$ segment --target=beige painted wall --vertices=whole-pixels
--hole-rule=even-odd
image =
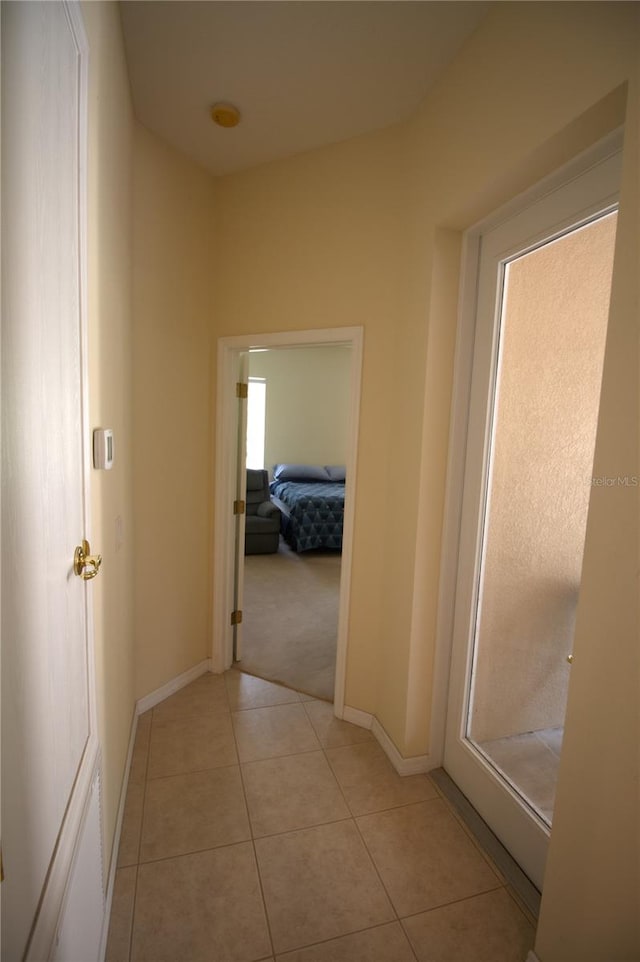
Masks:
[[[90,427],[110,427],[114,429],[115,457],[112,471],[91,471],[92,511],[92,547],[104,556],[100,576],[90,584],[93,597],[99,730],[102,752],[105,873],[108,869],[135,701],[134,680],[133,583],[134,517],[132,498],[132,469],[133,441],[131,417],[132,385],[131,232],[133,117],[117,5],[108,3],[82,3],[82,12],[88,36],[90,52],[88,207],[89,276],[88,281],[90,393]],[[123,545],[116,544],[116,519],[122,519]]]
[[[385,520],[381,517],[387,503],[391,466],[384,454],[389,448],[391,428],[389,401],[394,377],[393,359],[397,320],[402,308],[403,218],[397,198],[402,142],[395,129],[221,179],[216,184],[217,244],[212,261],[218,271],[215,298],[216,335],[225,335],[364,325],[364,370],[361,403],[366,416],[360,427],[358,469],[365,482],[358,485],[349,635],[347,703],[370,711],[375,710],[380,646],[380,624],[385,603],[383,585]]]
[[[133,259],[134,365],[133,419],[135,439],[134,462],[134,503],[137,547],[135,562],[136,695],[141,698],[210,655],[210,596],[212,583],[210,532],[212,506],[211,347],[212,310],[211,295],[215,270],[211,264],[214,230],[213,185],[209,175],[137,124],[134,139]]]
[[[498,5],[448,70],[411,123],[219,180],[216,185],[220,245],[214,258],[221,271],[216,289],[216,322],[221,335],[336,324],[363,324],[365,334],[360,443],[346,698],[348,704],[375,713],[405,755],[428,752],[439,577],[440,539],[444,498],[455,323],[455,299],[447,295],[447,311],[428,310],[440,295],[441,278],[456,276],[458,248],[445,229],[462,230],[610,129],[620,120],[620,99],[613,97],[600,109],[588,110],[625,80],[636,50],[628,22],[634,13],[623,4]],[[536,82],[541,49],[545,51],[545,85]],[[422,573],[422,584],[413,583],[416,569]]]
[[[606,333],[617,216],[611,215],[511,263],[505,287],[506,305],[501,326],[501,360],[493,450],[479,629],[477,637],[471,734],[477,742],[563,725],[570,669],[566,659],[572,648],[580,581]]]
[[[346,692],[346,704],[375,713],[404,755],[429,752],[439,582],[440,545],[445,486],[461,231],[622,122],[625,107],[623,86],[636,71],[638,32],[636,5],[623,3],[496,4],[410,123],[218,180],[211,191],[202,173],[142,130],[137,131],[135,205],[136,518],[139,656],[138,692],[144,695],[205,655],[210,587],[207,541],[201,530],[210,505],[209,338],[316,327],[363,325],[365,338]],[[637,796],[631,757],[637,761],[637,723],[636,600],[631,598],[632,547],[638,509],[628,490],[603,491],[595,494],[578,624],[561,780],[550,859],[549,890],[556,898],[541,919],[541,962],[578,962],[633,943],[628,900],[636,881],[631,857],[612,860],[638,828],[630,804]],[[614,271],[614,291],[600,424],[598,469],[616,474],[630,462],[637,414],[635,285],[637,274],[637,129],[633,126],[627,152],[620,230],[626,244]],[[585,780],[596,744],[598,766],[606,755],[608,779]],[[619,536],[625,576],[614,578],[612,535]],[[169,460],[156,443],[159,423],[168,425]],[[602,637],[616,638],[615,667],[604,651]],[[635,118],[639,94],[634,80],[626,116]],[[592,664],[611,685],[606,700]],[[616,812],[610,784],[626,801]],[[593,865],[593,878],[586,880],[583,864]],[[583,809],[578,789],[591,794]]]
[[[624,119],[624,85],[636,69],[638,34],[636,5],[620,3],[497,4],[409,124],[222,179],[216,185],[220,242],[213,261],[221,268],[215,303],[217,332],[222,335],[318,326],[363,324],[365,343],[346,696],[349,705],[375,713],[404,755],[429,752],[439,583],[440,544],[445,487],[455,323],[455,298],[460,232],[615,127]],[[637,680],[631,630],[636,607],[623,598],[619,616],[624,640],[617,656]],[[554,870],[568,879],[581,872],[581,854],[574,844],[563,845],[554,826],[554,844],[560,853]],[[628,324],[637,266],[618,269],[622,294],[614,327]],[[550,926],[543,962],[562,959],[557,946],[573,936],[557,914]],[[620,589],[593,577],[584,589],[595,609],[607,608]],[[616,436],[632,429],[637,407],[629,404],[603,423]],[[612,804],[604,787],[598,788],[599,830],[613,839],[606,815]],[[613,764],[622,790],[636,797],[632,771]],[[622,945],[629,935],[629,916],[620,910],[615,917],[615,936]],[[605,913],[600,910],[588,924],[592,932],[601,927],[591,953],[602,950]],[[629,862],[619,878],[607,877],[615,893],[635,882]],[[589,731],[581,725],[572,738],[584,765]],[[637,202],[630,179],[623,200],[637,216]],[[623,712],[602,727],[619,734]],[[632,87],[627,116],[638,110],[637,89]],[[625,826],[631,834],[637,825],[626,812]],[[577,928],[578,898],[571,910]],[[571,948],[566,962],[581,957]],[[593,831],[579,818],[584,835]],[[605,892],[596,881],[592,892]]]
[[[346,434],[349,406],[351,349],[347,346],[318,346],[258,352],[249,354],[249,375],[266,378],[265,467],[271,472],[274,465],[283,462],[325,465],[345,465],[347,439]]]
[[[635,56],[634,41],[623,21],[634,14],[623,5],[584,4],[571,10],[569,4],[532,4],[522,8],[512,4],[497,4],[410,125],[406,175],[401,182],[410,195],[411,222],[415,238],[409,270],[412,280],[406,326],[397,343],[405,352],[405,372],[419,365],[413,349],[428,335],[425,370],[415,370],[395,420],[400,427],[394,442],[406,451],[419,450],[413,434],[421,410],[430,420],[421,437],[428,453],[417,496],[432,537],[415,540],[415,563],[427,574],[421,586],[429,600],[413,606],[411,576],[404,566],[414,562],[405,537],[403,549],[398,531],[393,554],[402,561],[394,568],[396,611],[407,614],[395,619],[395,632],[421,637],[428,651],[420,653],[424,679],[432,678],[437,611],[440,538],[447,446],[446,421],[451,388],[452,342],[447,340],[447,329],[456,323],[453,315],[431,312],[425,325],[425,304],[429,303],[431,268],[440,253],[440,227],[464,229],[606,131],[620,117],[615,101],[609,114],[588,110],[624,79]],[[428,749],[428,710],[433,694],[429,683],[419,692],[410,658],[404,665],[389,645],[385,668],[386,677],[396,675],[401,697],[383,695],[385,726],[401,739],[407,754]],[[406,727],[412,705],[403,697],[407,692],[423,712],[421,731],[416,723],[412,732]],[[542,50],[548,83],[541,87],[534,80]],[[448,352],[430,353],[429,345],[444,344]],[[584,121],[575,121],[582,111],[588,112]],[[393,691],[385,680],[385,691]]]

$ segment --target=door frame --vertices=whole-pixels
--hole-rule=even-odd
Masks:
[[[617,129],[594,145],[466,231],[463,240],[460,281],[460,302],[455,357],[441,564],[441,575],[433,692],[434,696],[431,721],[435,752],[440,760],[444,761],[448,716],[458,712],[455,694],[452,690],[454,666],[462,655],[456,653],[456,613],[461,604],[470,607],[469,586],[476,583],[481,532],[475,532],[475,546],[463,545],[463,533],[469,510],[463,499],[466,472],[470,457],[486,459],[490,425],[473,437],[470,432],[470,415],[474,358],[477,349],[476,320],[480,252],[482,236],[495,229],[526,208],[531,207],[622,149],[623,129]],[[473,573],[461,587],[466,596],[462,598],[458,575],[461,559],[470,557],[469,551],[474,554]],[[485,344],[483,349],[493,357],[493,350]],[[536,884],[541,884],[542,867]]]
[[[214,489],[213,592],[212,642],[211,659],[213,672],[221,672],[232,666],[233,632],[230,622],[230,614],[233,609],[234,548],[235,526],[232,510],[237,472],[237,405],[235,387],[239,370],[240,354],[254,348],[283,348],[340,345],[351,346],[350,395],[348,417],[346,466],[349,489],[345,504],[334,697],[334,714],[342,718],[344,707],[353,538],[357,484],[357,459],[363,348],[363,327],[341,327],[262,334],[247,334],[218,339],[217,361],[216,424]]]

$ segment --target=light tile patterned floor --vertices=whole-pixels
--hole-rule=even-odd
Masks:
[[[399,777],[370,733],[334,718],[331,705],[233,670],[223,676],[205,675],[139,719],[120,845],[106,962],[471,962],[524,962],[534,942],[534,925],[427,775]]]

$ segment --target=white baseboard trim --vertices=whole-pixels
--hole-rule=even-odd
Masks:
[[[130,735],[116,819],[116,823],[110,856],[109,869],[105,895],[105,920],[102,933],[99,958],[100,962],[105,959],[115,880],[126,798],[128,787],[131,764],[137,731],[139,711],[134,710],[130,731]]]
[[[205,659],[199,663],[168,682],[164,685],[140,699],[136,704],[136,711],[138,715],[142,714],[160,703],[170,696],[195,680],[202,675],[211,671],[211,659]]]
[[[435,762],[428,755],[416,756],[406,758],[402,756],[387,733],[374,715],[345,705],[343,710],[342,717],[344,721],[349,722],[365,729],[370,730],[390,760],[396,771],[402,776],[418,774],[428,771],[437,766]]]
[[[374,719],[374,716],[366,712],[345,705],[343,709],[342,718],[345,721],[368,730],[371,730]]]
[[[383,749],[397,772],[402,776],[424,773],[434,767],[428,755],[406,757],[402,756],[391,739],[375,716],[371,728],[372,733]]]

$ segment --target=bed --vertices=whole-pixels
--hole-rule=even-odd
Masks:
[[[281,532],[288,544],[298,552],[321,548],[326,549],[341,550],[342,546],[345,494],[345,468],[341,466],[322,466],[291,464],[278,464],[274,468],[270,489],[273,499],[281,511]]]

